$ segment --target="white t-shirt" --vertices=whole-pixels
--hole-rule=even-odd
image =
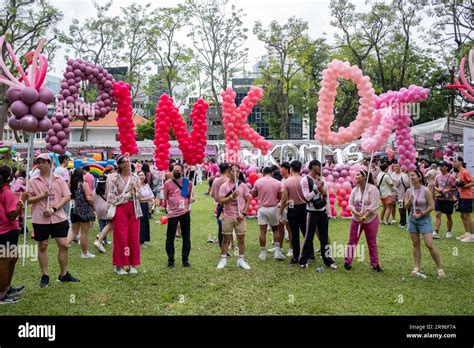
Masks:
[[[69,184],[70,180],[70,176],[69,171],[68,169],[61,166],[59,167],[58,167],[54,170],[54,174],[55,174],[62,177],[66,182],[67,183]]]
[[[389,196],[392,196],[392,188],[393,182],[389,174],[384,172],[380,172],[377,177],[376,186],[379,188],[380,192],[380,196],[381,198],[385,198]]]

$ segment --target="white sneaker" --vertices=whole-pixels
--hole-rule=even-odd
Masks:
[[[438,233],[434,231],[433,232],[433,238],[436,239],[440,239],[440,237]]]
[[[85,253],[87,254],[81,254],[81,257],[82,259],[95,258],[95,255],[90,253],[90,252]]]
[[[470,235],[462,239],[460,239],[460,242],[464,242],[469,243],[474,242],[474,236]]]
[[[225,268],[225,267],[227,263],[227,258],[223,257],[222,257],[219,262],[217,266],[217,269],[221,269]]]
[[[136,268],[134,267],[130,267],[129,272],[127,273],[132,274],[138,274],[138,272]]]
[[[457,240],[460,240],[466,238],[469,234],[465,232],[462,236],[456,237]]]
[[[285,257],[281,252],[281,250],[276,250],[275,253],[274,258],[277,260],[284,260],[285,258]]]
[[[106,249],[105,248],[101,242],[98,241],[100,240],[97,240],[93,243],[96,248],[97,246],[98,251],[102,253],[105,253]]]
[[[335,270],[339,269],[338,268],[338,266],[334,263],[333,263],[328,267]]]
[[[273,253],[276,251],[276,247],[270,249],[268,249],[268,252]]]
[[[286,256],[289,257],[293,257],[293,250],[290,248]]]
[[[446,238],[449,238],[447,239],[452,238],[452,233],[451,232],[447,232],[446,234]]]
[[[121,267],[117,267],[115,271],[116,274],[121,275],[125,275],[129,273],[125,270],[125,269]]]
[[[392,220],[390,224],[395,224],[398,222],[396,220]]]
[[[250,270],[251,268],[247,262],[242,258],[239,257],[237,263],[238,267],[246,270]]]
[[[262,261],[266,261],[266,252],[262,251],[259,256],[259,259]]]

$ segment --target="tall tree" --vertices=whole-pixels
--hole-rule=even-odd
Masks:
[[[126,82],[130,83],[131,87],[132,101],[138,96],[142,96],[142,89],[145,79],[145,73],[150,70],[149,64],[152,58],[152,49],[149,36],[154,34],[152,30],[152,22],[150,14],[152,12],[150,3],[143,5],[139,5],[134,3],[126,7],[122,7],[122,19],[124,35],[125,50],[122,56],[122,60],[128,65],[128,72],[126,78]]]
[[[102,5],[95,1],[93,3],[96,12],[95,17],[89,18],[81,22],[77,19],[73,19],[72,23],[69,27],[69,34],[61,34],[58,41],[66,45],[68,53],[72,51],[74,56],[105,67],[112,67],[120,61],[120,57],[124,41],[124,35],[121,30],[122,22],[118,16],[108,16],[108,12],[113,5],[113,1],[111,0]],[[86,102],[94,102],[97,95],[95,87],[86,82],[82,82],[82,96]],[[81,134],[80,141],[86,141],[87,129],[87,120],[84,120]]]
[[[183,5],[180,4],[172,8],[160,8],[154,11],[152,18],[153,24],[149,43],[159,68],[158,78],[162,81],[165,90],[180,106],[184,103],[189,95],[195,88],[196,73],[194,55],[192,49],[186,47],[178,42],[176,36],[187,24],[190,17],[188,9]]]
[[[204,72],[208,77],[214,104],[221,115],[220,98],[219,96],[221,91],[227,88],[230,81],[237,71],[242,68],[247,58],[249,49],[242,47],[247,39],[247,34],[248,29],[244,27],[242,19],[245,15],[242,9],[237,9],[235,5],[231,5],[229,10],[229,0],[186,0],[186,5],[192,15],[193,21],[191,30],[188,36],[191,37],[194,46],[199,55],[200,70]]]
[[[253,31],[259,40],[265,43],[266,47],[273,53],[269,58],[269,64],[262,64],[260,67],[262,73],[262,77],[271,85],[274,100],[277,104],[274,106],[275,116],[280,119],[280,132],[279,137],[283,139],[288,139],[289,111],[289,98],[292,82],[296,75],[303,70],[303,66],[299,64],[297,60],[299,55],[304,54],[311,49],[311,43],[306,34],[308,27],[307,22],[295,17],[290,17],[288,22],[282,25],[276,21],[272,21],[268,29],[264,29],[260,21],[256,21]]]
[[[46,52],[49,59],[53,59],[57,45],[53,44],[57,37],[58,31],[54,29],[57,24],[62,18],[63,14],[46,0],[37,2],[32,0],[2,0],[0,7],[0,35],[6,35],[6,39],[11,45],[15,53],[18,57],[23,56],[36,47],[41,38],[47,35],[49,39]],[[0,84],[0,140],[3,140],[3,133],[6,121],[9,115],[9,111],[5,102],[8,87],[4,84]],[[15,72],[14,67],[8,59],[5,49],[2,53],[3,60],[8,62],[8,68]],[[16,142],[21,142],[21,140],[15,131]],[[22,60],[23,68],[26,68],[25,62]],[[0,73],[4,73],[0,68]]]

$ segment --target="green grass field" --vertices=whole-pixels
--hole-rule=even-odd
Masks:
[[[177,238],[177,265],[173,270],[166,267],[167,258],[164,247],[166,225],[157,224],[158,214],[152,220],[152,241],[149,247],[142,249],[140,273],[136,276],[117,276],[113,271],[110,245],[105,254],[98,254],[92,244],[98,229],[97,223],[90,234],[90,250],[98,256],[94,259],[80,259],[80,246],[75,245],[70,249],[69,268],[72,274],[82,280],[78,284],[59,284],[54,282],[60,270],[56,259],[57,251],[54,241],[49,243],[51,286],[40,290],[38,283],[41,275],[37,261],[27,260],[26,267],[22,267],[19,259],[13,281],[14,285],[23,283],[27,288],[18,304],[0,307],[1,315],[298,315],[474,315],[473,244],[444,239],[435,241],[440,253],[447,278],[439,281],[435,275],[435,265],[423,245],[423,269],[429,275],[427,279],[414,278],[409,275],[413,267],[411,242],[407,231],[395,226],[380,226],[378,238],[379,253],[383,273],[374,273],[370,267],[365,237],[360,238],[364,249],[365,260],[359,262],[355,258],[352,271],[344,271],[342,257],[336,259],[340,269],[335,271],[314,272],[316,267],[322,266],[322,261],[311,262],[308,270],[269,258],[266,262],[259,261],[258,229],[256,218],[249,221],[247,235],[247,259],[253,270],[245,271],[237,268],[235,256],[229,258],[227,269],[216,270],[220,252],[217,245],[206,242],[209,233],[217,236],[215,219],[212,215],[213,205],[210,197],[201,195],[208,187],[204,184],[198,187],[197,202],[192,206],[191,251],[190,261],[193,268],[182,268],[180,262],[181,240]],[[330,243],[347,244],[349,220],[330,220]],[[460,217],[456,213],[454,233],[457,237],[463,232]],[[266,243],[270,248],[271,235]],[[286,255],[288,244],[284,246]],[[34,240],[27,243],[34,245]]]

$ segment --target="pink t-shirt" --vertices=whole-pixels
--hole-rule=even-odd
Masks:
[[[239,217],[239,205],[241,210],[244,208],[245,202],[244,197],[250,197],[249,190],[246,184],[242,183],[237,189],[239,192],[239,196],[235,199],[224,205],[223,214],[224,218],[234,219]],[[235,187],[235,183],[230,184],[230,180],[221,185],[219,192],[219,197],[224,197]]]
[[[366,187],[365,192],[361,192],[360,186],[356,186],[351,192],[349,199],[349,208],[351,211],[362,212],[365,214],[367,213],[367,219],[363,224],[367,224],[373,221],[377,216],[378,209],[380,204],[380,195],[379,191],[375,185],[369,184]],[[354,214],[351,218],[357,222],[361,222]],[[364,200],[364,206],[362,210],[362,201]]]
[[[18,230],[20,229],[18,220],[12,221],[8,219],[7,214],[11,213],[16,211],[17,204],[18,202],[18,198],[16,194],[12,192],[8,184],[0,190],[0,234],[4,234],[13,230]]]
[[[228,179],[226,176],[222,175],[219,177],[215,178],[212,184],[211,190],[210,192],[211,198],[212,196],[217,203],[219,200],[219,192],[221,187]]]
[[[260,200],[259,205],[261,207],[273,207],[277,206],[278,202],[278,194],[282,189],[280,181],[277,180],[270,176],[266,176],[261,178],[256,181],[253,189],[257,194]]]
[[[287,191],[288,193],[288,202],[289,204],[291,200],[292,201],[294,205],[306,204],[306,203],[302,189],[300,184],[301,178],[301,176],[291,176],[283,182],[282,187],[282,192]]]
[[[85,178],[86,181],[92,192],[94,189],[94,176],[92,174],[88,173],[86,173]]]
[[[47,198],[43,198],[38,202],[32,205],[32,223],[41,224],[55,224],[67,220],[67,217],[63,209],[59,209],[50,217],[45,217],[42,213],[46,211],[47,203]],[[68,186],[62,177],[53,174],[53,179],[51,184],[52,194],[50,197],[50,207],[54,207],[66,196],[70,196],[71,194]],[[30,180],[29,189],[30,196],[39,196],[48,190],[48,179],[43,178],[40,174]]]
[[[189,192],[188,197],[185,198],[181,196],[181,189],[174,183],[172,179],[170,179],[165,182],[164,187],[164,199],[167,204],[167,217],[172,218],[180,216],[186,213],[190,210],[190,202],[189,197],[191,196],[192,184],[190,181],[188,191]]]

